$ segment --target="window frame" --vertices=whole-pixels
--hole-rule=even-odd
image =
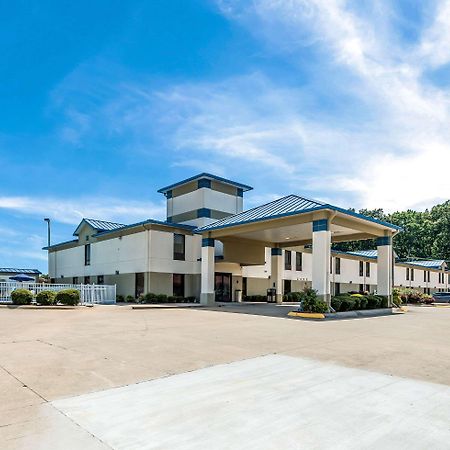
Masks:
[[[341,259],[340,257],[336,257],[335,260],[335,273],[336,275],[340,275],[341,273]]]
[[[172,277],[172,290],[173,296],[181,297],[185,297],[185,274],[175,273],[174,273]],[[176,283],[176,279],[178,279],[179,277],[180,283]],[[180,292],[182,292],[181,296]]]
[[[174,233],[173,236],[173,259],[179,261],[185,261],[186,259],[186,235],[179,233]],[[182,251],[181,253],[176,251],[176,246],[178,245],[181,244],[182,246]],[[177,238],[181,238],[182,242],[181,243],[177,242],[176,243]]]
[[[364,261],[361,261],[360,259],[359,264],[359,276],[362,277],[364,276]]]
[[[292,270],[292,251],[288,250],[285,250],[284,255],[284,269],[290,271]]]
[[[295,252],[296,254],[296,271],[302,271],[303,269],[303,256],[302,252]]]
[[[84,245],[84,265],[87,266],[91,265],[91,244],[89,243]]]

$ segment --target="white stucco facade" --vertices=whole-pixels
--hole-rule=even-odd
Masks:
[[[161,294],[200,298],[202,293],[214,295],[220,290],[221,300],[236,300],[238,291],[248,296],[266,294],[267,289],[277,286],[278,301],[281,301],[280,293],[299,291],[306,286],[320,286],[324,295],[330,296],[340,292],[367,291],[388,294],[393,286],[414,288],[431,293],[450,289],[450,275],[444,262],[440,267],[422,267],[413,263],[393,263],[391,245],[378,246],[378,255],[367,256],[331,251],[332,233],[339,233],[340,228],[320,228],[312,233],[312,245],[292,245],[274,250],[267,246],[262,253],[252,251],[251,242],[245,247],[228,244],[229,253],[223,253],[221,238],[205,243],[205,237],[195,229],[214,222],[221,218],[243,212],[243,193],[251,187],[205,174],[192,178],[160,190],[167,197],[167,222],[152,220],[126,226],[89,219],[83,220],[77,228],[74,240],[51,246],[48,253],[49,276],[57,282],[77,282],[117,284],[117,294],[134,296],[150,292]],[[224,259],[224,255],[238,255],[247,262],[241,263]],[[342,220],[337,226],[347,226]],[[241,254],[249,255],[248,262]],[[290,224],[289,230],[296,228]]]

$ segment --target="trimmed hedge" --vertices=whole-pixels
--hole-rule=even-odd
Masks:
[[[347,294],[342,294],[332,297],[331,302],[331,306],[336,312],[340,312],[357,310],[384,308],[388,308],[388,298],[383,296],[377,295],[371,295],[355,294],[345,293]]]
[[[267,300],[267,296],[265,295],[252,295],[248,296],[244,296],[243,300],[249,302],[266,302]]]
[[[74,289],[65,289],[67,290],[62,290],[57,292],[56,297],[56,302],[64,305],[68,305],[72,306],[77,305],[80,301],[80,293],[78,290]]]
[[[119,294],[120,295],[116,295],[116,302],[124,302],[125,300],[124,296]]]
[[[148,293],[143,296],[140,296],[138,300],[139,303],[151,304],[172,303],[194,303],[198,302],[195,296],[191,296],[187,297],[179,296],[168,296],[165,294],[160,294]],[[129,296],[133,299],[129,301],[134,301],[134,297]],[[128,302],[128,296],[127,300]]]
[[[26,289],[17,289],[11,292],[11,297],[13,304],[18,305],[22,305],[31,304],[32,300],[33,300],[33,296],[32,292]]]
[[[56,292],[49,290],[43,290],[45,291],[40,291],[36,296],[36,302],[41,305],[54,305],[56,302]]]
[[[133,303],[137,300],[131,295],[127,295],[125,300],[126,300],[127,303]]]

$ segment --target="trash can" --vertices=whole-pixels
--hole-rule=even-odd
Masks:
[[[276,303],[276,289],[274,288],[270,288],[268,289],[267,290],[267,302],[270,303]]]
[[[235,291],[235,302],[237,302],[241,303],[242,301],[242,290],[238,289],[236,290]]]

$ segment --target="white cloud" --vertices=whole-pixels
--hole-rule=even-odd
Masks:
[[[11,197],[4,196],[0,198],[0,209],[5,209],[19,212],[25,215],[48,217],[59,222],[69,224],[78,224],[84,217],[105,220],[117,221],[121,223],[132,223],[150,218],[161,219],[165,217],[165,209],[164,202],[157,204],[149,202],[141,202],[130,200],[110,198],[78,199],[55,198]]]
[[[450,2],[441,2],[436,19],[426,31],[419,50],[399,47],[398,41],[391,38],[394,31],[385,23],[380,23],[380,17],[387,21],[389,15],[364,14],[361,8],[352,7],[352,3],[338,0],[260,0],[252,3],[235,1],[231,2],[221,1],[219,6],[226,16],[257,32],[259,37],[273,44],[283,40],[291,43],[291,61],[307,46],[313,46],[320,56],[323,70],[336,69],[336,76],[342,84],[337,86],[336,94],[347,94],[361,103],[355,108],[353,120],[351,116],[344,121],[338,116],[326,122],[320,116],[315,122],[305,121],[300,112],[296,119],[308,131],[302,133],[303,145],[311,150],[303,152],[301,164],[309,165],[313,154],[323,166],[316,173],[316,180],[310,180],[310,187],[317,187],[322,180],[330,188],[347,191],[357,196],[358,206],[380,206],[390,209],[429,205],[450,195],[450,179],[447,174],[450,163],[450,112],[449,92],[426,82],[422,76],[428,62],[420,57],[426,54],[433,65],[447,62],[450,52],[449,36]],[[365,124],[358,117],[363,105],[370,115]],[[263,149],[267,144],[262,139],[258,142]],[[326,136],[333,137],[332,143]]]

